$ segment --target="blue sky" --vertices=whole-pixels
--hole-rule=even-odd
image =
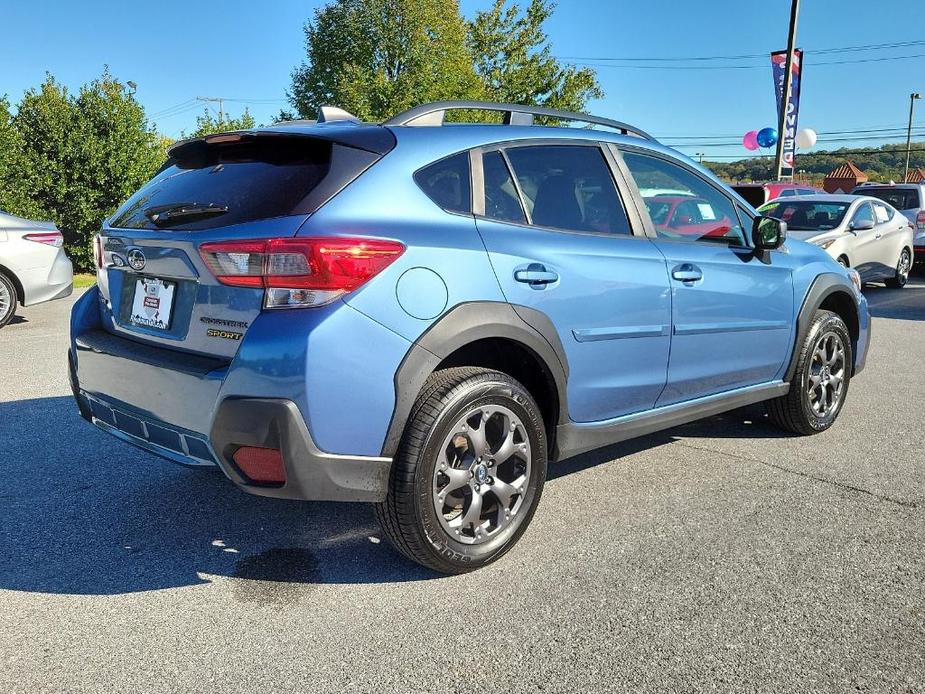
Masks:
[[[288,0],[204,2],[169,0],[153,3],[99,1],[86,3],[0,0],[5,28],[0,55],[0,91],[16,102],[25,89],[39,84],[47,70],[73,89],[98,75],[106,63],[117,77],[138,83],[138,97],[163,133],[172,137],[192,128],[202,106],[190,101],[197,96],[227,96],[226,109],[236,115],[247,105],[260,123],[270,120],[282,107],[291,72],[304,56],[302,25],[322,2]],[[803,0],[798,43],[807,52],[800,125],[825,132],[905,126],[911,91],[925,92],[925,3],[893,0]],[[790,0],[688,2],[605,0],[562,0],[548,28],[555,54],[582,62],[608,66],[604,58],[678,58],[764,54],[785,47]],[[631,122],[669,143],[692,143],[682,149],[730,158],[748,154],[740,145],[702,145],[739,140],[745,131],[773,125],[776,119],[769,58],[641,64],[667,66],[671,69],[604,66],[597,68],[606,98],[589,106],[596,113]],[[860,146],[902,139],[834,142],[835,137],[863,137],[867,134],[821,135],[819,147]],[[814,55],[818,50],[915,41],[918,45]],[[462,11],[468,16],[489,4],[489,0],[462,0]],[[747,69],[678,69],[682,66],[749,65]],[[925,137],[925,101],[919,102],[916,124]],[[878,60],[825,66],[830,62]],[[898,60],[879,60],[899,56],[917,56]]]

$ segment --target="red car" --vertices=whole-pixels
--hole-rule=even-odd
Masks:
[[[733,222],[725,215],[717,215],[709,201],[698,197],[679,195],[655,195],[644,199],[657,233],[667,236],[678,235],[690,235],[700,237],[720,238],[725,236],[732,230]]]
[[[785,182],[770,182],[766,183],[742,184],[733,185],[732,188],[751,205],[756,208],[772,200],[782,197],[820,194],[826,191],[808,185]]]

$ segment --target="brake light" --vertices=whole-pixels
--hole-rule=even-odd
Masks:
[[[53,232],[39,232],[27,234],[22,237],[26,240],[52,246],[59,248],[63,246],[64,241],[63,236],[60,231],[55,231]]]
[[[321,306],[360,287],[397,259],[406,250],[403,244],[390,240],[335,237],[331,238],[293,238],[203,243],[199,249],[203,260],[219,282],[228,285],[266,289],[265,304],[266,308]]]
[[[96,268],[99,272],[103,267],[103,256],[102,241],[100,235],[94,235],[94,253]]]
[[[918,211],[916,222],[917,229],[925,229],[925,209]]]

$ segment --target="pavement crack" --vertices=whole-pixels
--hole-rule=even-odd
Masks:
[[[684,441],[676,440],[674,444],[693,449],[708,452],[747,462],[756,463],[776,470],[835,487],[845,491],[866,495],[881,501],[897,505],[906,508],[917,509],[921,507],[920,502],[896,498],[886,495],[879,494],[863,488],[823,476],[793,469],[774,463],[749,456],[722,451],[707,447],[693,445]]]

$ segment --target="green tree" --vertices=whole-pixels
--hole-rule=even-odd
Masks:
[[[3,96],[0,100],[0,209],[16,214],[28,217],[41,216],[41,209],[27,196],[28,184],[27,169],[25,160],[21,135],[14,125],[9,101]]]
[[[553,13],[556,5],[548,0],[531,0],[524,12],[517,4],[508,5],[506,0],[496,0],[490,9],[478,12],[469,26],[467,44],[474,60],[475,70],[482,83],[484,97],[493,101],[535,105],[573,111],[583,111],[589,100],[604,96],[593,69],[561,65],[553,55],[543,26]]]
[[[314,19],[305,25],[307,59],[294,73],[288,99],[301,117],[313,117],[319,106],[329,104],[344,108],[364,120],[381,120],[421,102],[448,99],[476,98],[482,93],[466,45],[466,25],[460,14],[457,0],[336,0],[315,12]]]
[[[101,77],[83,86],[75,97],[49,74],[40,88],[27,91],[12,122],[21,139],[24,185],[30,208],[55,221],[64,234],[66,249],[79,269],[89,269],[92,265],[91,239],[105,218],[126,198],[152,176],[165,157],[162,141],[147,121],[142,107],[117,79],[105,69]]]
[[[190,135],[183,134],[183,138],[196,138],[215,133],[242,130],[247,130],[255,127],[256,123],[253,117],[246,107],[243,113],[239,118],[231,118],[225,117],[221,120],[213,116],[206,108],[202,115],[197,117],[196,121],[197,127]]]

